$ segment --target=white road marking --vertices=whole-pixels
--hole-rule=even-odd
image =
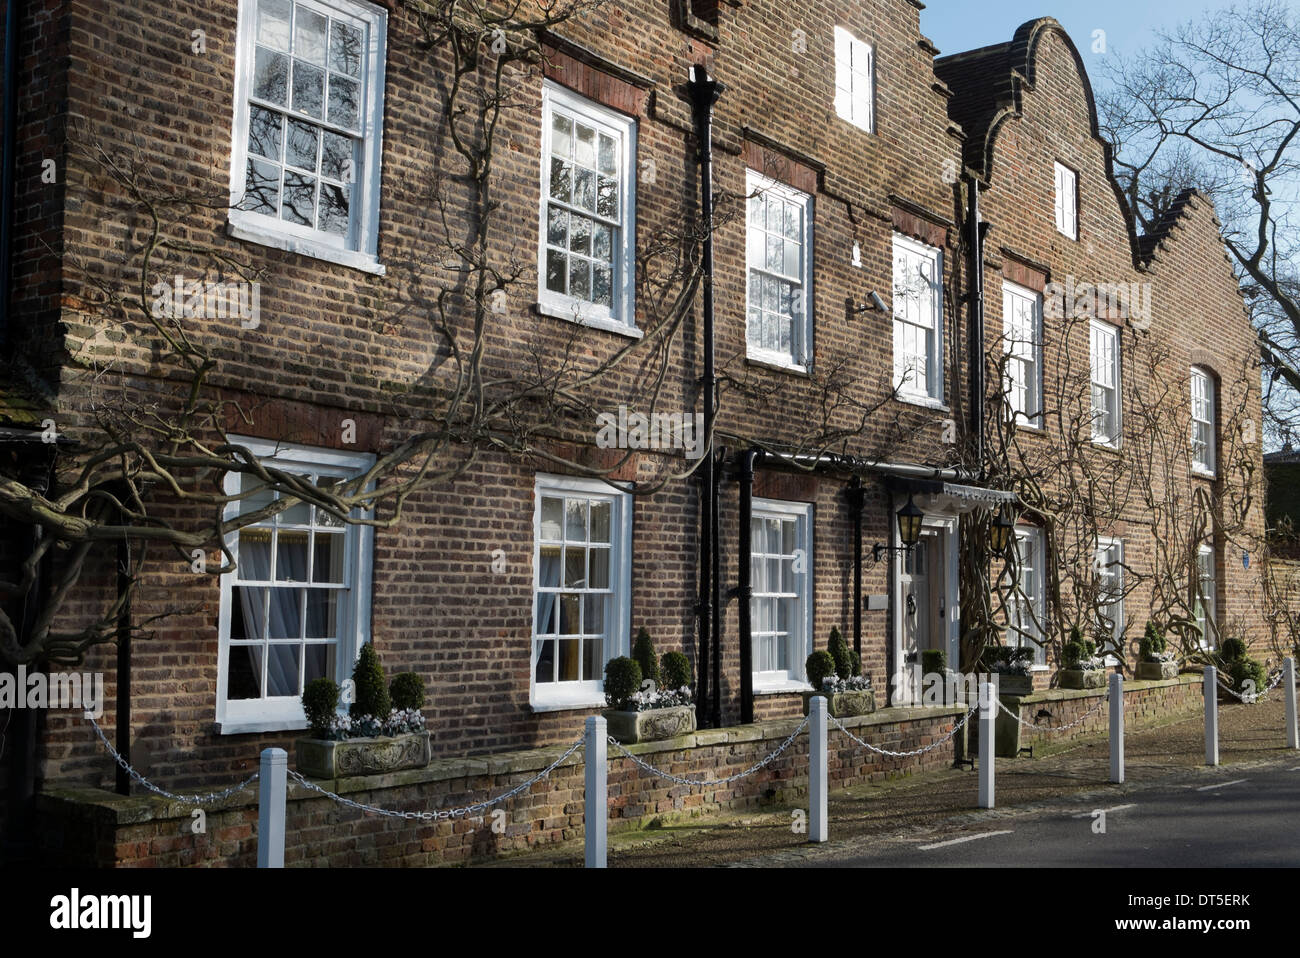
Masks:
[[[1290,771],[1300,771],[1300,766],[1296,766],[1298,767],[1291,768]]]
[[[1107,814],[1136,807],[1136,802],[1099,810]],[[1075,819],[1092,817],[1094,815],[1093,811],[1071,815]]]
[[[937,843],[927,845],[919,846],[919,850],[931,850],[972,841],[996,836],[1000,835],[1011,834],[1013,830],[996,830],[957,838]]]
[[[1221,783],[1208,785],[1197,788],[1198,791],[1206,791],[1225,787],[1246,782],[1246,779],[1242,779]]]

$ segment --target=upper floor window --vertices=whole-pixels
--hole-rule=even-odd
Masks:
[[[368,637],[373,534],[370,527],[353,524],[317,506],[294,500],[289,507],[227,536],[227,546],[236,561],[236,569],[221,578],[217,720],[224,732],[261,731],[303,727],[306,721],[299,698],[306,683],[322,676],[342,683],[350,673],[357,653]],[[328,487],[363,473],[373,462],[374,457],[231,436],[258,456],[265,465],[307,476],[316,487]],[[225,509],[227,518],[254,513],[285,497],[248,473],[229,472],[225,479],[225,494],[239,498]]]
[[[836,82],[835,109],[839,117],[868,132],[872,132],[874,120],[873,112],[873,49],[871,45],[856,38],[847,30],[838,26],[834,28]]]
[[[1120,365],[1120,344],[1118,327],[1092,319],[1090,327],[1091,403],[1092,418],[1091,433],[1093,442],[1118,448],[1120,440],[1121,414]]]
[[[749,213],[747,230],[748,266],[747,319],[747,353],[750,358],[801,369],[806,368],[812,357],[811,315],[812,255],[812,196],[748,170]]]
[[[1044,580],[1046,559],[1043,529],[1029,527],[1016,528],[1016,544],[1019,569],[1019,592],[1008,599],[1009,631],[1009,644],[1034,649],[1034,665],[1045,666],[1047,662],[1043,625],[1046,616]]]
[[[812,605],[811,504],[785,501],[754,499],[751,523],[751,571],[753,587],[751,603],[752,641],[752,665],[755,688],[781,688],[805,683],[804,663],[812,648]]]
[[[532,644],[531,697],[534,707],[578,707],[602,704],[604,668],[610,658],[628,653],[630,618],[630,553],[632,528],[631,497],[598,480],[558,476],[537,476],[535,491],[534,543],[534,626]]]
[[[235,236],[378,272],[377,249],[386,14],[381,8],[360,0],[241,0],[240,6],[233,133],[230,225]]]
[[[943,397],[942,346],[943,341],[941,289],[942,275],[942,250],[895,233],[893,241],[894,382],[902,398],[932,405],[941,404]]]
[[[1054,164],[1055,194],[1055,222],[1057,231],[1072,239],[1078,238],[1077,210],[1077,176],[1074,171],[1058,162]]]
[[[635,270],[634,219],[635,123],[632,118],[601,106],[549,81],[544,82],[542,101],[542,200],[538,254],[539,308],[548,314],[624,332],[635,328],[633,291]]]
[[[1006,359],[1003,388],[1007,404],[1017,423],[1037,427],[1042,427],[1041,394],[1042,345],[1041,339],[1042,295],[1012,283],[1004,282],[1004,348]]]
[[[1191,439],[1194,470],[1210,476],[1214,476],[1216,465],[1215,418],[1215,391],[1214,380],[1206,370],[1198,367],[1191,367]]]

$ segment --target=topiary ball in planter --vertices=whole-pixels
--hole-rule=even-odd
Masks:
[[[808,656],[805,665],[807,679],[814,691],[818,692],[822,690],[824,679],[836,674],[835,661],[829,652],[819,650]]]
[[[643,626],[638,632],[633,645],[632,657],[641,669],[642,681],[648,679],[654,681],[657,686],[660,678],[659,667],[651,638],[647,630]]]
[[[946,671],[946,654],[943,650],[933,649],[928,649],[921,652],[922,673],[926,675],[943,675]]]
[[[328,732],[330,721],[336,713],[340,693],[339,686],[330,678],[317,678],[307,683],[302,694],[302,701],[306,717],[313,736],[322,737]]]
[[[1234,690],[1240,695],[1250,694],[1257,695],[1263,692],[1267,685],[1267,674],[1263,665],[1257,660],[1250,658],[1239,658],[1231,662],[1227,672],[1232,681]],[[1253,687],[1246,686],[1248,682],[1253,683]]]
[[[1221,656],[1225,663],[1231,663],[1245,658],[1247,653],[1247,648],[1245,642],[1238,638],[1230,638],[1223,641],[1220,652]]]
[[[1064,669],[1071,670],[1077,669],[1079,662],[1085,657],[1085,648],[1083,642],[1073,639],[1066,643],[1062,651],[1062,666]]]
[[[660,672],[664,687],[671,689],[676,689],[692,686],[693,672],[690,661],[686,655],[679,651],[669,651],[662,655],[660,663]]]
[[[862,661],[860,653],[853,651],[849,654],[851,655],[852,674],[855,676],[862,675]]]
[[[828,641],[828,651],[833,661],[835,674],[842,679],[847,679],[854,675],[850,650],[838,627],[833,627],[830,633]]]
[[[398,710],[414,709],[419,710],[423,708],[425,701],[425,691],[423,679],[415,671],[398,674],[393,680],[390,687],[390,696],[392,708]]]
[[[385,674],[377,652],[372,644],[368,643],[362,647],[353,672],[355,699],[348,710],[351,716],[371,715],[380,718],[388,716],[392,709]]]
[[[613,709],[622,710],[626,708],[628,701],[633,694],[640,690],[643,680],[641,669],[636,661],[628,657],[622,656],[611,659],[606,665],[604,686],[607,704]]]

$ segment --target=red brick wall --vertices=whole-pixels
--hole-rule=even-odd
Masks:
[[[368,815],[348,809],[290,782],[286,824],[285,864],[291,867],[420,866],[456,863],[582,838],[584,815],[584,772],[581,753],[505,805],[504,833],[495,834],[491,816],[426,823]],[[121,799],[93,789],[57,789],[39,799],[41,854],[45,865],[114,867],[250,867],[256,863],[257,801],[255,789],[244,790],[207,814],[205,834],[194,835],[190,807],[157,800]],[[804,733],[762,770],[728,785],[692,787],[676,784],[640,769],[611,746],[608,769],[609,829],[629,828],[661,815],[671,818],[766,805],[793,806],[807,795],[808,736]],[[425,811],[464,806],[498,796],[530,779],[560,757],[561,748],[532,753],[517,753],[470,762],[436,761],[427,769],[322,784],[357,802],[403,811]],[[732,729],[723,743],[693,746],[691,737],[631,747],[643,762],[683,778],[723,778],[746,769],[778,748],[799,724],[791,721]],[[831,732],[827,779],[834,789],[950,764],[954,755],[951,740],[918,759],[892,759],[863,750],[836,731]],[[932,744],[953,727],[953,710],[937,711],[915,720],[901,714],[842,720],[862,738],[898,752]],[[570,722],[564,737],[571,740],[578,723]]]

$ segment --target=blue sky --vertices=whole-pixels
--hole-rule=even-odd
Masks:
[[[1132,54],[1156,41],[1156,30],[1170,30],[1188,19],[1200,19],[1204,11],[1226,8],[1231,0],[1094,0],[1082,3],[1065,0],[925,0],[927,6],[921,13],[921,31],[946,55],[1011,39],[1016,28],[1025,21],[1042,16],[1052,16],[1062,23],[1080,51],[1091,77],[1101,55],[1092,51],[1094,30],[1105,30],[1106,53]]]

